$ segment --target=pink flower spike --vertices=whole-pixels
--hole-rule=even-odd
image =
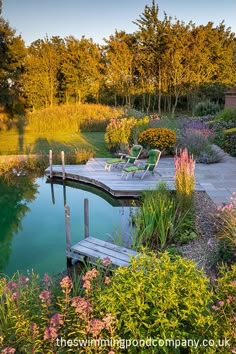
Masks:
[[[219,301],[218,304],[222,307],[224,305],[224,301]]]

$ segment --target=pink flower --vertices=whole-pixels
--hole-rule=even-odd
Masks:
[[[45,272],[43,279],[44,284],[48,287],[50,286],[48,285],[50,285],[52,281],[50,276],[46,273]]]
[[[44,340],[50,340],[48,341],[53,342],[58,336],[58,335],[57,331],[55,327],[47,327],[44,332]]]
[[[97,269],[93,268],[92,270],[86,272],[85,275],[82,276],[82,278],[84,281],[87,280],[91,280],[95,278],[96,278],[99,273]]]
[[[58,313],[56,313],[51,317],[50,322],[50,324],[55,327],[57,327],[61,325],[63,325],[64,321],[63,320],[63,315]]]
[[[14,354],[16,351],[17,350],[11,347],[7,347],[5,348],[1,351],[1,354]]]
[[[76,308],[76,312],[80,314],[88,314],[92,312],[92,308],[90,302],[81,297],[77,296],[72,299],[71,307],[72,306]]]
[[[105,326],[104,322],[98,319],[93,319],[95,320],[90,321],[88,325],[88,332],[89,332],[95,337],[97,337]]]
[[[110,258],[111,257],[106,257],[102,260],[102,264],[106,267],[108,267],[112,262]]]
[[[47,303],[45,304],[50,304],[50,293],[51,295],[50,291],[45,290],[43,291],[42,291],[40,295],[39,296],[39,297],[42,301],[43,302]]]
[[[224,305],[224,301],[219,301],[218,304],[222,307]]]
[[[19,279],[19,283],[22,285],[25,285],[29,280],[29,278],[25,276],[22,275]]]
[[[91,288],[91,282],[89,280],[85,280],[83,284],[83,288],[86,288],[84,289],[90,290]]]
[[[115,352],[113,351],[109,351],[108,354],[115,354]]]
[[[236,353],[236,348],[234,348],[230,351],[233,353]]]
[[[216,311],[220,309],[218,307],[213,305],[212,308],[212,309]]]
[[[111,281],[109,277],[107,276],[105,276],[104,282],[105,284],[109,284]]]
[[[12,297],[15,302],[17,300],[19,296],[18,292],[13,292]]]
[[[7,284],[7,288],[12,291],[13,290],[14,290],[18,287],[17,283],[13,281],[9,281]]]
[[[73,285],[72,281],[69,276],[67,276],[63,278],[60,283],[62,289],[69,292],[72,289]]]
[[[115,322],[115,317],[113,316],[109,313],[107,314],[106,315],[103,319],[102,319],[105,325],[105,328],[108,330],[110,330],[113,325]]]

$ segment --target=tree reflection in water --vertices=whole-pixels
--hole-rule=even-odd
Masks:
[[[30,209],[28,203],[35,200],[37,191],[37,185],[34,178],[27,176],[22,177],[18,177],[14,176],[7,180],[1,177],[0,178],[0,273],[5,269],[10,257],[11,253],[11,244],[14,236],[22,227],[21,223],[23,218]]]

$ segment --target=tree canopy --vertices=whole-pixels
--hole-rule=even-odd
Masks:
[[[33,109],[38,109],[63,103],[97,102],[106,104],[131,106],[146,111],[168,111],[174,113],[177,107],[191,108],[191,104],[207,98],[217,101],[223,98],[223,92],[236,83],[235,36],[223,22],[214,27],[212,22],[198,26],[191,22],[186,24],[182,21],[169,17],[165,13],[163,19],[159,19],[159,9],[153,0],[151,6],[146,5],[143,12],[135,22],[137,29],[134,33],[129,34],[123,31],[117,32],[105,39],[105,45],[98,45],[91,39],[83,37],[78,39],[71,36],[64,38],[57,37],[39,39],[26,48],[21,37],[17,36],[7,21],[0,17],[0,103],[14,111],[19,102],[23,102],[25,107]]]

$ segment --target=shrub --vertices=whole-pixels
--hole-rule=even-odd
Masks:
[[[144,339],[148,338],[163,339],[167,339],[188,338],[200,340],[207,337],[207,332],[212,323],[213,316],[208,306],[211,300],[211,292],[208,288],[209,284],[207,279],[201,271],[196,270],[194,263],[177,256],[173,259],[167,252],[157,255],[153,253],[142,254],[132,259],[130,267],[117,269],[110,284],[106,287],[102,293],[98,290],[93,301],[98,313],[104,312],[108,312],[117,319],[116,334],[122,338],[129,338]],[[129,353],[172,353],[172,349],[165,346],[160,348],[142,348],[129,347]],[[175,352],[179,353],[181,349],[180,348]]]
[[[220,268],[219,275],[214,288],[214,305],[212,306],[214,313],[214,315],[217,325],[216,329],[218,333],[217,336],[219,338],[226,338],[230,343],[230,348],[225,348],[225,352],[221,347],[221,353],[232,353],[236,352],[236,334],[235,330],[236,326],[236,270],[236,263],[229,268],[229,267],[225,265]]]
[[[109,148],[110,149],[114,151],[118,150],[120,147],[120,145],[128,145],[130,140],[132,130],[135,126],[136,124],[136,120],[133,116],[132,118],[114,119],[112,119],[106,129],[105,138],[105,140]]]
[[[0,353],[53,353],[57,354],[67,352],[74,352],[75,347],[62,348],[57,342],[62,338],[70,340],[72,344],[74,340],[84,340],[88,338],[95,340],[99,338],[109,339],[113,339],[115,320],[112,316],[105,311],[103,315],[96,316],[90,300],[90,289],[99,286],[100,291],[111,281],[106,272],[101,272],[95,268],[88,271],[76,281],[81,284],[80,293],[78,293],[78,284],[73,283],[70,277],[67,276],[63,278],[56,288],[49,276],[45,275],[43,281],[40,282],[38,276],[34,274],[24,276],[17,274],[11,281],[4,277],[0,277]],[[93,349],[98,353],[104,352],[104,348],[86,348],[84,352],[93,352]],[[108,347],[107,352],[112,349]]]
[[[226,124],[227,122],[230,123],[234,124],[234,127],[236,127],[236,108],[232,109],[233,108],[225,108],[224,110],[218,113],[215,117],[215,122],[221,123],[225,122]]]
[[[231,155],[234,156],[236,156],[236,128],[232,128],[230,129],[224,130],[223,141],[222,148]]]
[[[153,149],[166,150],[164,151],[170,152],[171,150],[174,146],[176,142],[176,134],[174,131],[167,128],[150,128],[145,130],[139,135],[138,142],[145,148],[149,149]]]
[[[225,262],[229,264],[236,262],[236,193],[233,193],[230,203],[226,205],[217,207],[217,212],[216,218],[217,226],[217,232],[219,239],[219,260]]]
[[[220,111],[220,105],[217,103],[212,102],[209,100],[205,101],[203,101],[196,104],[193,111],[195,116],[199,116],[199,117],[207,115],[213,115]]]
[[[155,191],[144,193],[140,209],[136,214],[134,219],[136,226],[135,247],[139,247],[141,245],[154,248],[163,249],[172,243],[174,239],[180,241],[180,235],[186,231],[191,229],[192,224],[189,220],[189,212],[182,212],[178,206],[174,197],[165,184],[161,183]]]
[[[195,183],[195,162],[192,156],[188,154],[188,149],[180,150],[179,156],[177,152],[174,160],[175,166],[175,183],[177,198],[181,208],[185,210],[191,207]]]

